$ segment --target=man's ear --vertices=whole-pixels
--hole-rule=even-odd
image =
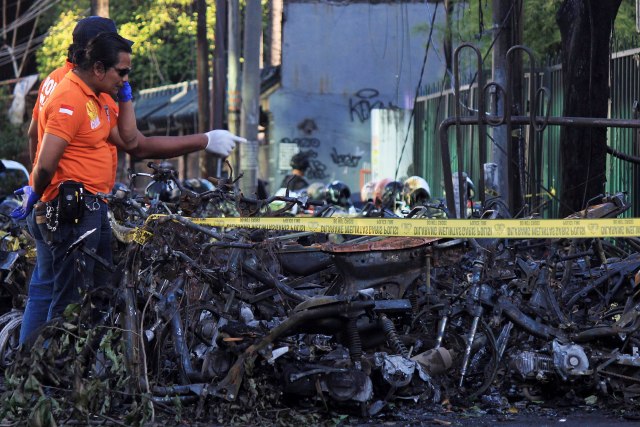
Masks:
[[[93,66],[93,71],[96,76],[99,80],[103,80],[106,74],[106,70],[104,64],[100,61],[96,61]]]

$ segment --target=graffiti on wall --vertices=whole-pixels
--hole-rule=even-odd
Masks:
[[[320,141],[316,138],[309,137],[293,138],[285,138],[287,137],[281,139],[280,143],[292,143],[297,145],[300,149],[309,148],[316,148],[320,146]]]
[[[350,118],[352,122],[357,118],[361,123],[370,119],[371,111],[375,108],[397,108],[391,101],[386,104],[382,100],[378,99],[379,93],[376,89],[364,88],[355,93],[349,100],[349,108]]]
[[[334,146],[331,154],[331,158],[336,165],[339,166],[353,167],[357,167],[359,162],[363,155],[359,155],[360,153],[353,154],[349,153],[345,154],[339,154]]]
[[[327,167],[322,161],[318,160],[318,153],[313,150],[307,150],[306,152],[308,156],[310,164],[309,169],[305,173],[306,177],[311,180],[322,180],[328,178],[329,175],[326,172]]]

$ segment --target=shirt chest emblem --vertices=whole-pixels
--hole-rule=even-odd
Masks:
[[[100,126],[100,122],[99,111],[98,107],[93,100],[89,100],[86,104],[86,108],[88,117],[89,117],[91,129],[95,129]]]

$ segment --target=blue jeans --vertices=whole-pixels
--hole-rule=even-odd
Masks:
[[[84,239],[84,248],[95,253],[110,263],[112,259],[111,252],[111,231],[107,213],[108,209],[106,203],[94,197],[86,197],[85,201],[88,207],[78,223],[59,223],[56,230],[52,232],[47,229],[46,224],[39,224],[40,231],[47,242],[52,254],[54,279],[50,304],[47,319],[50,320],[61,315],[69,304],[81,302],[80,289],[87,290],[95,286],[111,285],[111,275],[108,270],[96,264],[93,258],[87,256],[77,249],[67,253],[72,244],[88,231],[95,230]]]
[[[20,331],[19,342],[22,345],[30,334],[46,322],[52,297],[53,283],[54,279],[53,266],[53,256],[49,247],[45,242],[40,231],[35,222],[35,210],[26,218],[28,228],[35,241],[36,253],[36,264],[33,271],[29,285],[28,291],[28,295]]]

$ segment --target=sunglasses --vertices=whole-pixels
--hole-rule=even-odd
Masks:
[[[115,71],[119,74],[120,77],[124,77],[128,75],[131,71],[131,68],[124,68],[120,69],[116,67],[113,67]]]

